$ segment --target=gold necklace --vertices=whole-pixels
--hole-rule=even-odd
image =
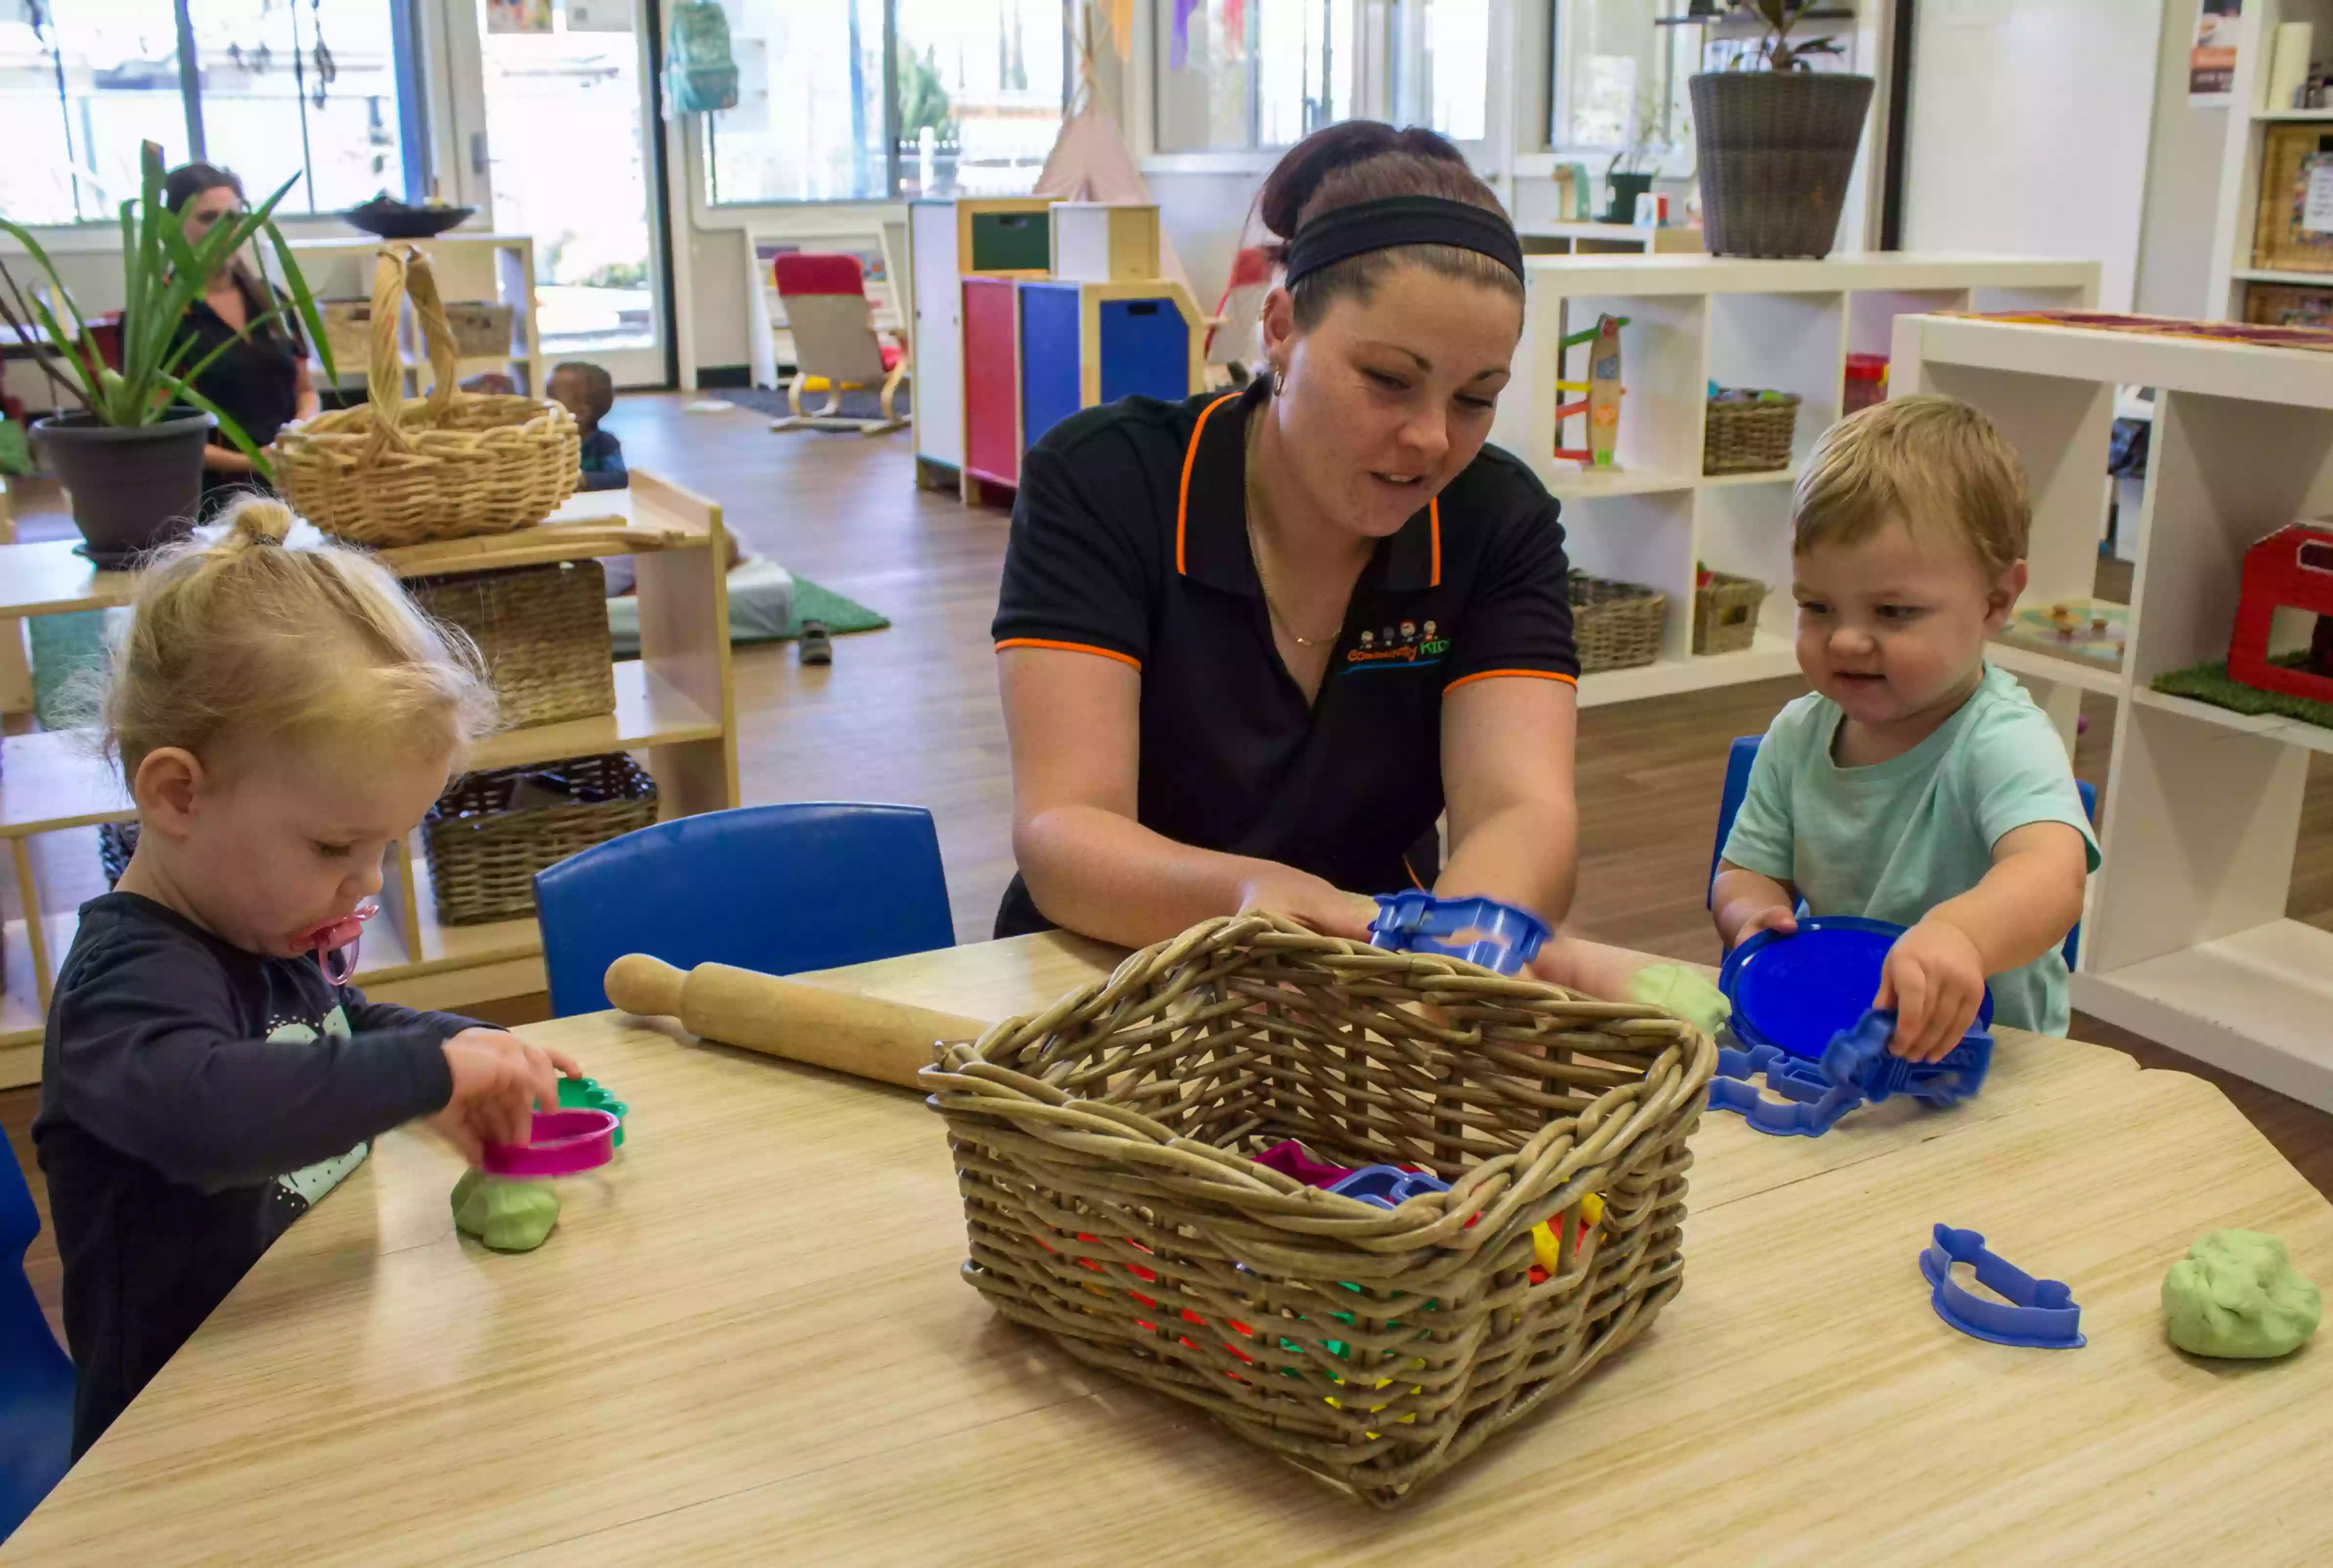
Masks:
[[[1264,575],[1254,522],[1258,510],[1253,458],[1256,441],[1253,433],[1245,444],[1247,462],[1243,475],[1243,495],[1247,539],[1259,585],[1271,620],[1291,638],[1300,648],[1309,649],[1332,645],[1341,631],[1341,624],[1335,632],[1310,639],[1300,633],[1278,608]]]

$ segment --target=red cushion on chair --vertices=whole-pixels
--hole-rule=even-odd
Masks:
[[[782,297],[789,295],[857,295],[864,293],[860,262],[854,255],[788,253],[776,256],[773,268],[777,288]]]
[[[902,349],[897,343],[881,343],[878,348],[883,369],[888,372],[897,367],[902,357]]]

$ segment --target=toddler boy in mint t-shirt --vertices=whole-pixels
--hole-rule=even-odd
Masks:
[[[1972,1024],[1989,978],[1997,1024],[2062,1034],[2069,1019],[2061,941],[2080,916],[2085,878],[2099,857],[2057,730],[2010,676],[1983,663],[1984,639],[2005,623],[2025,585],[2030,505],[2021,465],[1979,412],[1953,399],[1916,395],[1878,404],[1832,428],[1815,447],[1792,502],[1798,661],[1815,691],[1786,707],[1764,736],[1711,892],[1715,925],[1728,949],[1759,929],[1794,930],[1797,899],[1816,915],[1863,915],[1907,927],[1888,954],[1875,1005],[1898,1013],[1891,1051],[1915,1060],[1939,1060]]]

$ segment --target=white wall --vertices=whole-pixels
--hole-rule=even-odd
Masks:
[[[1904,248],[1916,251],[1968,252],[2100,261],[2102,309],[2127,310],[2133,301],[2165,0],[1933,0],[1917,7],[1906,157]],[[2169,0],[2192,21],[2194,0]]]
[[[2175,0],[2164,7],[2135,292],[2136,311],[2183,317],[2215,316],[2219,308],[2210,296],[2211,248],[2229,111],[2224,104],[2191,104],[2188,93],[2189,57],[2195,19],[2193,0]]]

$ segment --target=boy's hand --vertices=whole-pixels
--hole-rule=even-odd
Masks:
[[[1889,949],[1873,1006],[1897,1012],[1897,1026],[1888,1046],[1891,1053],[1913,1062],[1938,1062],[1956,1045],[1977,1016],[1985,986],[1984,962],[1973,940],[1950,922],[1931,917],[1912,927]]]
[[[1778,904],[1760,910],[1745,920],[1736,932],[1733,946],[1738,947],[1758,932],[1770,929],[1782,935],[1794,935],[1798,928],[1793,908],[1786,904]]]
[[[531,1044],[504,1031],[475,1027],[450,1037],[441,1044],[454,1084],[446,1106],[430,1120],[433,1126],[475,1165],[485,1142],[524,1144],[530,1140],[533,1111],[536,1104],[556,1105],[559,1076],[581,1077],[582,1070],[565,1053]]]

